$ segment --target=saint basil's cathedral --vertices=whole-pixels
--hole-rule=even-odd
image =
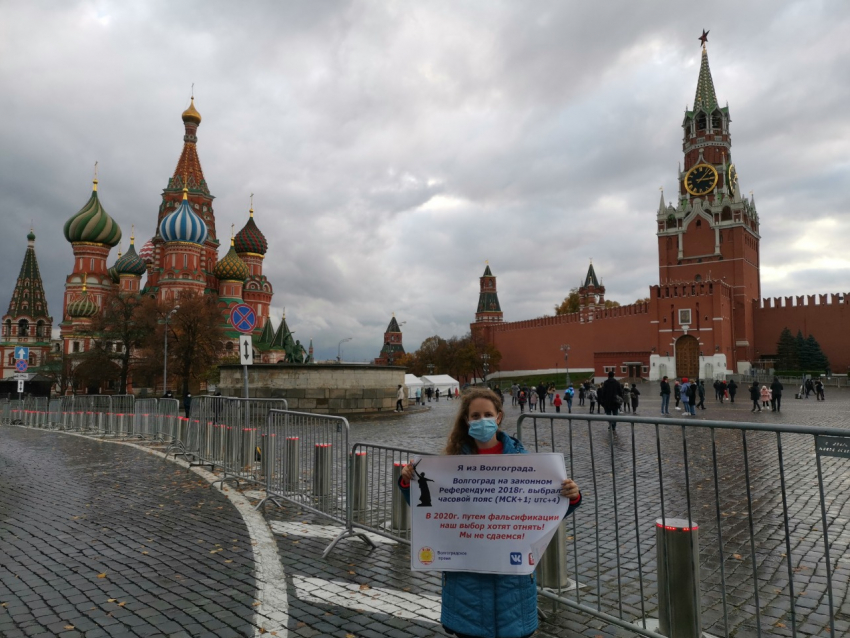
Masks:
[[[263,272],[263,263],[268,247],[267,240],[256,224],[252,205],[245,226],[230,239],[229,249],[222,259],[218,259],[219,246],[213,200],[202,170],[197,150],[197,132],[202,119],[192,100],[182,117],[185,130],[183,148],[173,174],[162,194],[155,235],[137,251],[133,234],[128,248],[110,268],[107,264],[110,252],[121,241],[122,231],[100,202],[96,175],[90,198],[82,208],[65,223],[64,236],[71,245],[74,259],[72,271],[66,278],[62,317],[59,327],[61,351],[72,356],[90,350],[92,337],[89,327],[108,296],[115,292],[147,295],[175,304],[186,294],[217,294],[221,305],[224,340],[221,345],[222,357],[238,352],[238,332],[230,327],[228,319],[232,306],[245,303],[254,310],[257,320],[254,336],[255,362],[270,363],[311,360],[312,342],[308,351],[295,341],[284,317],[275,330],[269,313],[274,289]],[[15,370],[14,346],[26,345],[30,348],[29,366],[42,365],[51,351],[52,318],[49,314],[34,249],[35,237],[31,230],[24,260],[8,311],[2,318],[3,329],[0,347],[2,378],[8,378]]]

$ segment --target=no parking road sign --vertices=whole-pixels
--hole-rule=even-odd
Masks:
[[[27,371],[28,365],[27,360],[23,359],[18,359],[15,364],[15,368],[17,372],[22,373]]]
[[[230,324],[238,331],[244,333],[251,333],[254,329],[256,325],[256,314],[252,308],[246,304],[239,304],[232,309],[230,316]]]

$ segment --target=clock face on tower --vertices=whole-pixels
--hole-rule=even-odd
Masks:
[[[689,170],[684,179],[684,184],[687,191],[694,196],[702,196],[710,192],[716,186],[718,179],[718,172],[714,167],[708,164],[698,164]]]
[[[727,171],[727,183],[730,191],[733,195],[738,192],[738,178],[736,169],[734,164],[730,164]]]

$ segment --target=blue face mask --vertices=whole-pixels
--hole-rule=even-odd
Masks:
[[[475,420],[469,422],[469,435],[473,438],[480,442],[485,443],[491,440],[496,433],[499,426],[494,418],[485,418],[483,419]]]

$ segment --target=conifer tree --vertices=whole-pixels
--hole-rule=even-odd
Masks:
[[[810,357],[810,370],[823,371],[829,368],[829,361],[816,339],[810,334],[806,341],[807,350]]]
[[[795,347],[797,358],[797,370],[807,370],[806,342],[801,330],[799,330],[795,338]]]
[[[777,366],[779,370],[797,370],[799,366],[797,354],[797,347],[795,339],[788,327],[785,327],[781,333],[777,345],[777,353],[778,359]]]

